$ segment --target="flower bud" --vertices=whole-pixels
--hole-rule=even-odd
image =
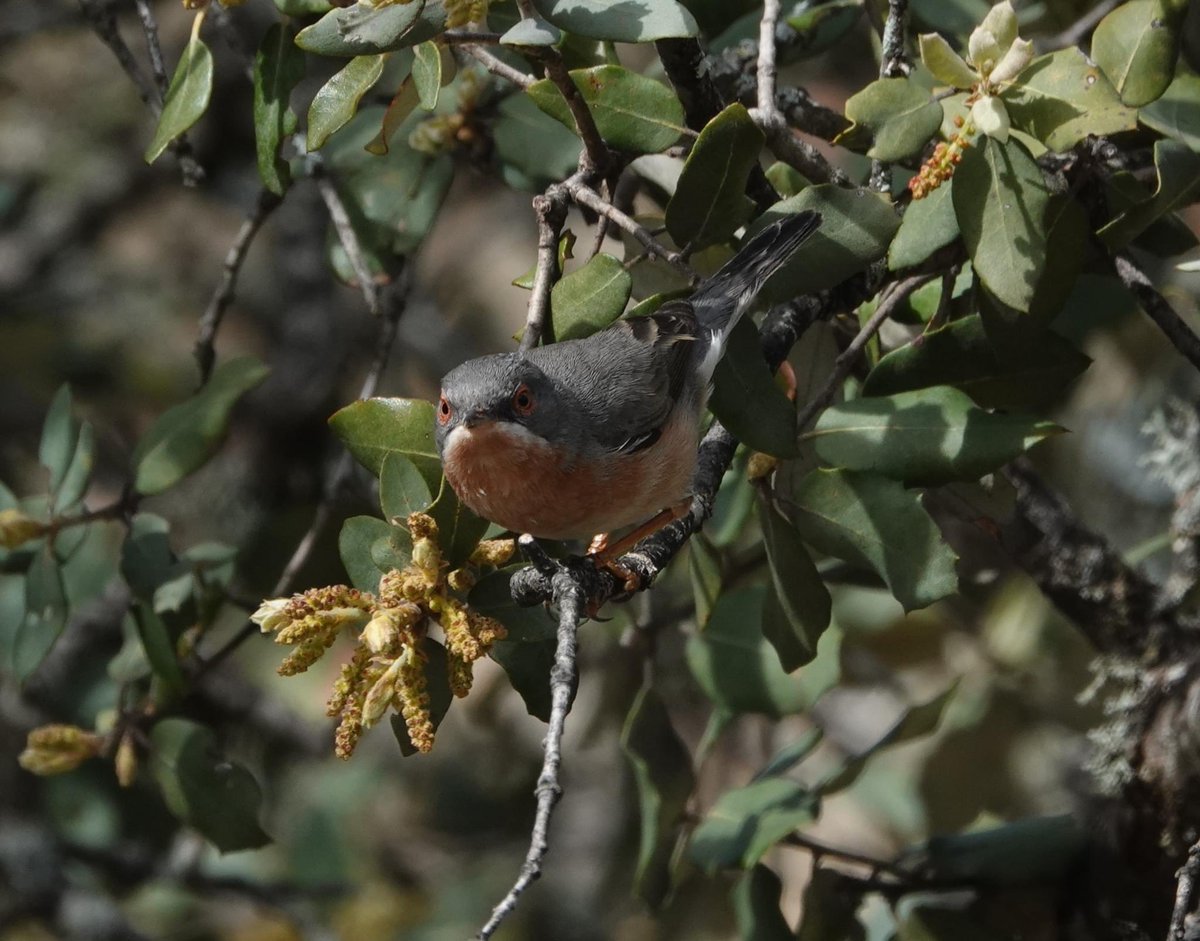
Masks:
[[[15,508],[0,510],[0,547],[7,549],[14,549],[26,542],[45,533],[47,528],[45,524]]]
[[[86,760],[98,754],[102,744],[101,737],[75,726],[54,724],[35,729],[28,733],[26,747],[18,758],[19,765],[29,772],[40,775],[50,775],[64,773],[75,769]]]
[[[283,627],[291,621],[288,613],[289,599],[283,598],[265,599],[250,617],[251,622],[258,624],[263,633],[271,633]]]

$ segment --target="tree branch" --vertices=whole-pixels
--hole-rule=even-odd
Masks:
[[[1200,874],[1200,840],[1191,846],[1186,860],[1177,873],[1177,885],[1174,904],[1167,941],[1184,941],[1187,936],[1187,917],[1192,910],[1192,899],[1197,879]]]
[[[505,917],[515,909],[521,895],[541,874],[543,861],[548,849],[548,833],[551,814],[562,793],[559,777],[561,765],[561,750],[566,718],[574,697],[577,678],[577,629],[584,617],[585,597],[580,579],[576,578],[569,567],[563,566],[551,577],[553,602],[559,610],[555,659],[550,676],[552,709],[544,747],[544,759],[535,790],[537,805],[529,849],[516,882],[494,910],[478,936],[481,941],[491,938]],[[522,546],[536,545],[530,537],[522,537]]]
[[[903,77],[909,74],[911,67],[906,50],[908,0],[888,0],[888,11],[883,30],[881,45],[880,79]],[[889,164],[880,160],[872,160],[869,187],[879,192],[891,192],[891,173]]]
[[[339,239],[347,255],[358,282],[369,312],[378,317],[381,311],[380,300],[380,287],[375,280],[348,213],[335,185],[326,173],[322,161],[313,161],[312,172]]]
[[[466,43],[458,47],[481,63],[487,71],[512,83],[523,89],[527,88],[536,81],[534,77],[511,66],[481,46],[473,43]]]
[[[594,211],[634,237],[649,253],[665,261],[692,281],[698,280],[699,276],[683,259],[681,253],[669,250],[655,239],[645,227],[600,196],[583,178],[577,174],[564,184],[572,199],[577,203]]]
[[[546,334],[549,322],[551,290],[560,273],[558,262],[558,245],[567,212],[567,193],[565,184],[552,184],[546,192],[534,198],[533,204],[538,226],[538,250],[534,281],[527,314],[525,330],[520,343],[520,350],[529,350],[536,346],[544,339],[554,339]]]
[[[282,198],[264,187],[259,192],[254,208],[244,221],[224,260],[222,277],[200,320],[194,351],[200,370],[202,386],[210,379],[215,359],[215,338],[224,314],[233,299],[239,273],[253,239],[267,218],[282,202]]]
[[[1200,338],[1183,320],[1154,286],[1128,253],[1122,252],[1113,256],[1113,264],[1117,275],[1125,286],[1136,298],[1143,309],[1176,348],[1196,369],[1200,371]]]

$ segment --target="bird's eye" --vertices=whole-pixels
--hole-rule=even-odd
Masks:
[[[452,412],[452,408],[444,394],[440,399],[438,407],[438,422],[444,425],[450,420]]]
[[[523,383],[515,390],[512,400],[512,404],[515,411],[521,415],[530,415],[534,409],[535,403],[533,394],[527,385]]]

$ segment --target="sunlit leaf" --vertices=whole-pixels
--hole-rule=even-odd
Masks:
[[[640,0],[636,3],[615,4],[601,0],[534,0],[534,5],[544,18],[559,28],[585,37],[616,42],[639,43],[665,38],[696,36],[698,29],[695,20],[685,7],[674,0]]]
[[[295,29],[278,22],[269,28],[260,45],[254,61],[254,117],[257,163],[260,178],[271,192],[281,196],[291,180],[289,165],[278,153],[284,138],[296,129],[296,116],[289,105],[290,93],[305,75],[305,55],[295,44]]]
[[[1111,80],[1125,104],[1133,106],[1146,105],[1158,98],[1172,81],[1179,47],[1178,20],[1161,0],[1129,0],[1111,11],[1100,21],[1091,38],[1091,56]]]
[[[758,156],[764,143],[764,136],[742,105],[735,102],[716,116],[703,128],[687,159],[673,195],[665,208],[667,230],[677,244],[698,248],[728,240],[749,217],[754,205],[745,194],[746,183],[752,169],[758,166]]]
[[[940,104],[932,99],[928,90],[911,78],[885,78],[873,82],[847,100],[845,107],[846,117],[854,123],[837,137],[835,142],[879,160],[896,161],[917,153],[938,131],[941,123],[942,111]]]
[[[144,154],[147,163],[153,163],[173,140],[191,128],[206,111],[211,97],[213,77],[213,59],[210,51],[199,36],[199,28],[203,20],[203,10],[195,18],[190,40],[184,50],[168,87],[155,133]]]
[[[807,543],[828,554],[875,570],[907,611],[924,607],[958,590],[954,554],[922,506],[918,494],[905,489],[901,483],[879,475],[841,470],[816,470],[803,477],[788,496],[795,523]]]
[[[906,211],[899,228],[888,250],[888,263],[891,270],[896,271],[915,266],[926,260],[936,251],[954,242],[960,234],[952,200],[953,177],[922,198],[913,200]]]
[[[348,123],[356,114],[360,100],[382,76],[387,56],[381,54],[356,56],[342,69],[330,78],[317,93],[313,99],[308,112],[307,149],[311,152],[321,148],[332,134]]]
[[[424,476],[413,461],[399,452],[389,452],[384,457],[379,478],[379,488],[381,509],[385,518],[403,524],[411,513],[425,510],[434,499]]]
[[[551,308],[555,339],[560,341],[585,337],[608,326],[621,315],[629,299],[632,289],[632,277],[619,260],[611,255],[600,253],[590,259],[585,265],[558,281],[551,291]]]
[[[618,66],[606,65],[572,71],[570,75],[592,115],[598,131],[607,144],[617,149],[637,153],[656,153],[674,144],[686,130],[682,106],[670,88],[661,83]],[[557,87],[547,78],[530,85],[526,92],[541,109],[573,131],[576,127],[574,117]]]
[[[416,45],[432,38],[445,28],[446,13],[443,3],[436,0],[412,0],[408,3],[375,4],[370,2],[360,2],[350,6],[334,8],[319,20],[299,33],[295,42],[305,51],[327,56],[349,57],[374,55]]]
[[[395,398],[372,398],[354,402],[342,408],[329,419],[330,426],[358,461],[376,476],[380,476],[384,460],[389,453],[397,453],[411,460],[421,472],[432,493],[440,491],[441,465],[434,438],[434,407],[426,400]]]

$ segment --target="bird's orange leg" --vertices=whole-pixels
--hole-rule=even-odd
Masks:
[[[662,511],[643,524],[613,543],[609,544],[609,534],[605,533],[595,535],[588,546],[587,556],[593,559],[599,567],[606,569],[623,582],[626,591],[633,592],[640,588],[640,579],[635,573],[619,565],[615,560],[642,540],[674,521],[687,515],[690,509],[691,501],[689,497]]]

